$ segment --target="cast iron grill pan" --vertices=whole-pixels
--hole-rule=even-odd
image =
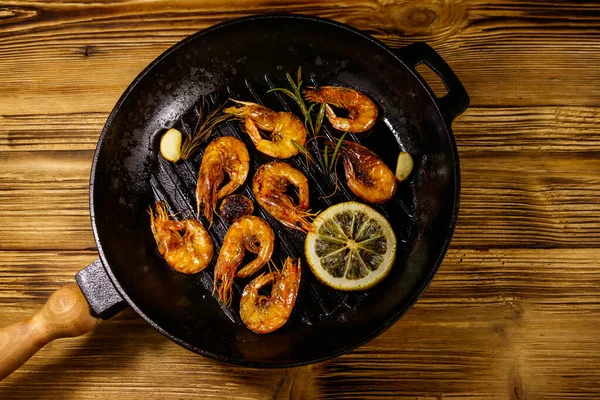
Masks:
[[[173,340],[195,352],[232,363],[266,367],[298,365],[330,358],[367,341],[397,320],[412,305],[429,284],[446,251],[457,218],[459,191],[458,160],[449,122],[468,105],[468,97],[447,65],[425,44],[409,46],[398,56],[371,38],[341,24],[303,16],[261,16],[224,23],[190,37],[163,54],[135,80],[114,109],[101,136],[92,169],[91,188],[92,219],[101,259],[117,291],[145,320]],[[163,200],[178,217],[195,216],[195,192],[197,176],[205,145],[189,160],[173,164],[159,157],[159,137],[171,126],[188,133],[194,127],[202,95],[215,105],[228,98],[254,101],[276,110],[289,110],[300,116],[297,106],[283,95],[266,92],[273,87],[287,87],[286,72],[294,76],[299,65],[303,70],[304,86],[335,85],[355,88],[366,93],[379,106],[379,118],[372,132],[346,136],[375,151],[394,170],[398,151],[409,151],[415,160],[414,172],[406,182],[400,184],[394,199],[380,206],[373,206],[391,222],[398,240],[397,259],[389,276],[372,290],[350,294],[330,289],[316,281],[304,259],[304,234],[285,228],[255,203],[255,213],[268,221],[277,235],[273,259],[279,267],[286,257],[302,258],[303,278],[297,303],[288,324],[272,334],[258,336],[245,328],[239,317],[239,296],[248,280],[236,279],[232,307],[223,307],[213,296],[213,267],[228,226],[218,215],[209,230],[216,248],[211,266],[197,275],[184,275],[172,270],[160,256],[150,230],[148,208],[157,200]],[[332,197],[322,198],[335,190],[334,178],[323,173],[323,164],[308,165],[300,154],[285,161],[304,172],[310,182],[311,208],[317,211],[339,202],[359,199],[346,189],[341,162],[338,166],[339,188]],[[245,143],[251,155],[250,173],[245,185],[236,192],[253,199],[250,181],[260,165],[273,159],[257,152],[238,121],[230,121],[219,126],[212,138],[225,135],[237,137]],[[448,96],[437,100],[414,71],[414,66],[423,61],[439,72],[449,88]],[[341,134],[325,123],[322,133],[335,141]]]

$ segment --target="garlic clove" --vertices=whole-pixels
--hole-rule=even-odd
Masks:
[[[395,175],[397,180],[400,182],[406,179],[410,174],[413,168],[413,161],[412,157],[409,153],[405,152],[401,152],[398,156],[396,170]]]
[[[163,157],[167,160],[173,162],[177,162],[181,157],[181,151],[182,133],[176,129],[172,128],[163,134],[160,143],[160,152]]]

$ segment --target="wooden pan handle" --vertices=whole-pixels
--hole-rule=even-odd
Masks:
[[[0,380],[4,379],[24,363],[43,346],[55,339],[66,337],[80,336],[90,331],[97,324],[98,319],[92,316],[86,299],[77,285],[73,283],[62,287],[53,293],[41,310],[32,317],[5,327],[0,328]]]

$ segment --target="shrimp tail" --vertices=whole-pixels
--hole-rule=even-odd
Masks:
[[[252,281],[252,285],[257,289],[259,289],[268,284],[274,281],[279,276],[279,272],[275,271],[270,271],[272,272],[265,272],[260,275]]]
[[[310,87],[303,90],[302,94],[305,99],[311,102],[320,103],[326,102],[325,109],[326,114],[328,118],[337,118],[336,114],[329,104],[336,106],[340,106],[341,102],[327,93],[327,89]]]
[[[303,90],[302,91],[302,96],[303,96],[305,100],[307,100],[311,102],[316,102],[321,103],[324,101],[324,97],[322,95],[321,90],[313,87],[308,87]]]
[[[246,132],[256,147],[262,138],[259,129],[251,118],[246,117],[245,122],[245,124]]]
[[[214,285],[213,292],[213,296],[217,291],[217,297],[225,306],[229,307],[231,304],[231,289],[233,283],[227,274],[219,274],[215,279],[216,284]]]
[[[211,195],[209,200],[197,195],[196,201],[197,199],[197,208],[196,212],[198,217],[203,215],[207,220],[209,222],[209,226],[212,226],[213,218],[213,214],[216,208],[216,204],[213,204],[217,201],[210,200],[212,199],[216,199],[216,189],[212,195]]]
[[[214,163],[208,166],[205,171],[198,180],[196,192],[197,210],[197,216],[204,215],[211,225],[213,221],[213,214],[216,209],[218,198],[218,188],[224,178],[224,168],[219,164]]]

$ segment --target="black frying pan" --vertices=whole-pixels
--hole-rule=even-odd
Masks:
[[[460,185],[458,156],[450,126],[453,119],[467,108],[470,99],[456,76],[436,52],[421,42],[393,51],[375,39],[345,25],[326,20],[296,15],[272,15],[245,18],[219,24],[189,37],[165,52],[141,73],[127,89],[111,113],[99,139],[91,173],[90,195],[92,223],[100,259],[77,274],[77,281],[95,314],[105,320],[128,305],[160,332],[191,351],[225,362],[258,367],[284,367],[316,362],[337,356],[370,340],[390,326],[415,303],[431,281],[448,248],[458,214]],[[362,293],[344,293],[326,288],[314,278],[304,262],[303,280],[295,309],[286,326],[269,335],[257,335],[245,328],[238,316],[239,293],[246,281],[238,281],[232,308],[222,308],[212,295],[212,264],[206,271],[192,276],[174,272],[159,255],[149,227],[148,206],[158,199],[167,201],[172,212],[186,213],[194,209],[194,190],[202,151],[189,161],[172,164],[159,157],[158,145],[161,134],[169,127],[188,129],[195,123],[195,109],[202,95],[215,101],[229,97],[260,102],[274,109],[298,112],[293,103],[275,94],[265,94],[271,86],[286,86],[285,72],[294,73],[301,65],[306,84],[347,86],[366,92],[378,105],[381,115],[372,132],[351,137],[377,152],[392,169],[399,151],[409,151],[416,165],[408,180],[399,185],[395,199],[376,208],[388,217],[399,241],[397,257],[390,276],[374,288]],[[312,209],[317,210],[342,201],[357,200],[342,183],[336,195],[324,201],[320,196],[333,190],[333,183],[314,166],[307,169],[300,156],[290,162],[310,176]],[[304,235],[283,227],[258,206],[256,214],[266,217],[278,235],[274,258],[278,263],[287,255],[303,257]],[[414,68],[424,62],[440,75],[449,92],[437,99]],[[269,158],[257,153],[236,122],[223,124],[215,135],[233,135],[245,141],[252,153],[250,180],[259,165]],[[217,252],[228,225],[217,218],[211,231]],[[327,124],[324,133],[339,137]],[[239,192],[251,196],[248,183]]]

